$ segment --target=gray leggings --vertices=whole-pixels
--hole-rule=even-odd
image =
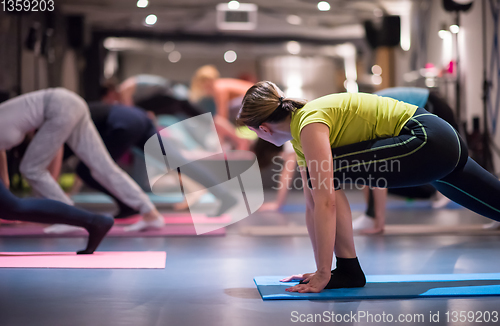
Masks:
[[[72,201],[68,198],[47,170],[48,166],[65,142],[73,151],[89,168],[93,177],[103,186],[119,199],[142,214],[146,213],[152,210],[154,206],[147,196],[132,179],[117,166],[111,158],[104,145],[90,117],[88,107],[84,100],[76,94],[61,88],[47,90],[44,99],[44,121],[28,147],[26,152],[21,162],[20,170],[31,186],[36,192],[46,198],[60,201],[72,205]],[[14,101],[12,105],[23,105]]]

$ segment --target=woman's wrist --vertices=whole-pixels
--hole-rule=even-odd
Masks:
[[[331,274],[331,268],[320,268],[322,269],[318,269],[316,272],[316,274],[322,275],[326,274],[330,275],[328,274]]]

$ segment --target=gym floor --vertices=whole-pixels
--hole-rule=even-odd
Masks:
[[[35,325],[132,325],[136,326],[163,325],[271,325],[275,326],[295,324],[291,314],[321,314],[325,311],[344,313],[363,311],[373,314],[424,314],[425,322],[413,324],[449,325],[444,315],[448,311],[500,311],[499,298],[447,299],[439,298],[431,299],[339,301],[262,301],[252,279],[259,275],[284,275],[315,271],[311,245],[307,236],[249,236],[240,234],[241,228],[248,225],[304,224],[303,213],[260,213],[228,227],[228,233],[225,237],[106,238],[98,250],[107,251],[142,251],[151,250],[167,252],[166,268],[162,270],[24,269],[0,269],[0,326]],[[397,274],[487,273],[500,272],[500,238],[494,235],[478,236],[453,235],[387,236],[355,236],[358,256],[366,275]],[[480,224],[489,220],[463,209],[411,209],[401,210],[389,209],[387,215],[387,224],[431,224],[435,225]],[[0,251],[73,251],[84,247],[85,240],[77,238],[38,239],[29,238],[2,238],[0,242]],[[362,206],[362,194],[358,191],[347,193],[352,205],[359,210]],[[290,194],[289,203],[304,203],[300,192]],[[429,312],[440,313],[440,322],[429,323]],[[370,325],[375,323],[353,322],[342,325]],[[362,214],[360,210],[352,212],[354,217]],[[399,200],[391,197],[390,202]]]

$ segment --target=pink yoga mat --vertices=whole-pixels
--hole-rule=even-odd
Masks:
[[[0,252],[0,268],[97,268],[120,269],[137,269],[141,268],[148,269],[161,269],[165,268],[166,260],[166,252],[162,251],[154,251],[116,252],[96,252],[91,255],[78,255],[73,252]]]
[[[222,215],[217,217],[208,217],[202,214],[198,214],[192,215],[188,213],[170,213],[166,214],[163,214],[166,224],[193,224],[193,219],[195,219],[198,224],[229,224],[231,221],[231,216],[227,214]],[[141,218],[140,214],[126,218],[120,219],[115,219],[115,225],[129,225],[138,222]],[[20,221],[1,220],[0,224],[9,224],[7,225],[16,224],[20,224]]]
[[[231,216],[226,214],[216,217],[208,217],[205,215],[198,214],[196,215],[192,215],[188,213],[174,213],[170,214],[163,214],[166,224],[193,224],[193,218],[197,224],[227,224],[231,222]],[[116,219],[114,224],[123,225],[129,225],[138,222],[141,218],[141,216],[137,215],[122,219]]]
[[[112,228],[106,237],[155,237],[178,236],[196,236],[194,225],[185,224],[170,224],[159,230],[149,230],[141,232],[126,232],[122,229],[125,227],[119,225]],[[19,225],[8,225],[0,226],[0,237],[36,237],[51,238],[74,237],[85,237],[89,234],[84,230],[61,234],[47,234],[43,232],[44,227],[36,224],[26,224]],[[219,229],[200,235],[203,236],[222,236],[226,234],[225,228],[219,228]]]

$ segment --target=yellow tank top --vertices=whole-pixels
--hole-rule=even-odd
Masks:
[[[293,138],[291,142],[297,155],[298,165],[306,166],[303,150],[300,141],[301,130],[308,124],[318,122],[326,124],[330,130],[330,143],[332,148],[343,146],[368,140],[398,136],[402,128],[417,110],[416,106],[389,98],[365,93],[340,93],[325,96],[314,100],[292,113],[291,122],[291,133]]]

